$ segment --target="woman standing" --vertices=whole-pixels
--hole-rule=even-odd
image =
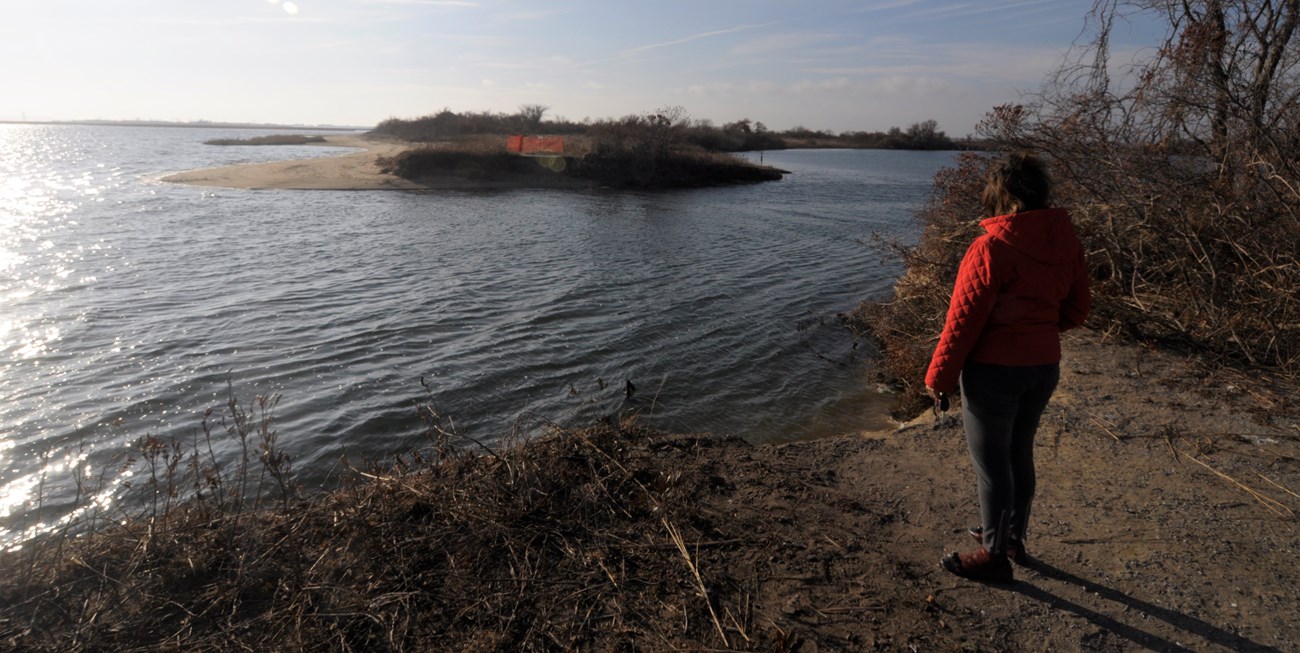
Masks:
[[[987,232],[972,243],[962,260],[943,331],[925,378],[930,397],[941,404],[961,385],[963,426],[978,480],[981,526],[970,531],[980,542],[979,549],[942,558],[942,566],[958,575],[979,580],[1011,580],[1012,570],[1008,560],[1023,564],[1027,561],[1025,538],[1035,485],[1033,443],[1039,420],[1057,384],[1061,354],[1059,333],[1082,324],[1090,308],[1088,277],[1082,248],[1066,210],[1050,207],[1050,181],[1042,162],[1027,153],[1014,153],[991,165],[981,199],[988,218],[980,223]]]

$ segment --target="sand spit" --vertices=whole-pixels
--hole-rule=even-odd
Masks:
[[[429,185],[412,182],[380,171],[378,160],[382,157],[389,157],[409,148],[409,144],[359,135],[330,135],[321,146],[362,148],[362,151],[338,156],[253,164],[246,164],[181,172],[164,177],[161,181],[201,186],[246,189],[351,190],[416,190],[429,188]]]

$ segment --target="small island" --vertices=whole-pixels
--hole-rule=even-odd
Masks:
[[[373,190],[455,190],[509,188],[555,188],[674,189],[779,181],[788,171],[758,164],[698,141],[700,127],[677,109],[576,126],[564,121],[542,122],[543,108],[524,107],[515,116],[442,113],[412,120],[390,119],[365,134],[318,136],[278,135],[244,139],[219,139],[207,141],[210,145],[317,145],[358,148],[364,151],[334,157],[229,166],[178,173],[163,177],[163,181],[195,185],[249,189]]]

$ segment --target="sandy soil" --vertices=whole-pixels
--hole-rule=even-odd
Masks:
[[[249,189],[360,190],[414,190],[428,187],[380,171],[377,162],[380,157],[392,156],[410,147],[410,144],[357,135],[332,135],[326,137],[323,146],[362,148],[360,152],[331,157],[229,166],[183,172],[164,177],[162,181],[202,186]]]
[[[1298,388],[1219,372],[1208,376],[1191,360],[1083,332],[1067,337],[1062,386],[1042,422],[1037,447],[1039,489],[1027,547],[1036,562],[1018,569],[1015,584],[989,585],[958,579],[937,565],[944,552],[973,547],[965,529],[977,520],[975,480],[956,417],[924,418],[898,431],[762,447],[737,442],[708,444],[665,465],[687,467],[704,479],[701,519],[717,532],[720,543],[700,550],[700,566],[749,584],[755,623],[786,634],[790,651],[923,650],[1038,651],[1300,651],[1300,545],[1295,514],[1300,504],[1300,420],[1293,399]]]

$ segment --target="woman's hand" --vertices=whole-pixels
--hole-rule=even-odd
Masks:
[[[933,401],[935,408],[939,411],[947,411],[949,406],[948,398],[945,393],[939,392],[932,387],[927,385],[926,388],[928,394]]]

